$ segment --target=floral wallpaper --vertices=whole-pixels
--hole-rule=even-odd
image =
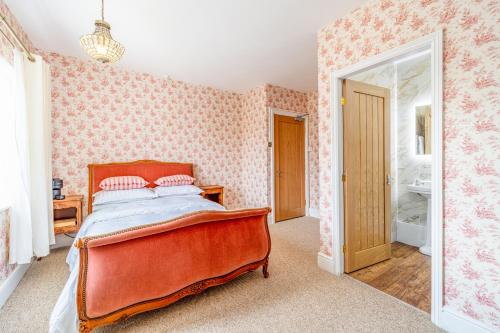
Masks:
[[[242,137],[241,145],[240,149],[241,153],[240,157],[242,166],[241,173],[242,186],[244,190],[245,207],[251,207],[268,206],[268,174],[267,145],[268,140],[267,131],[267,127],[268,117],[266,107],[266,91],[265,87],[256,87],[243,96],[243,100],[241,114],[241,124],[240,128]]]
[[[303,93],[297,91],[268,84],[265,86],[266,98],[266,106],[298,113],[301,114],[306,114],[308,105],[308,97],[307,93]]]
[[[248,167],[243,167],[242,174],[244,181],[246,204],[249,207],[267,205],[271,206],[272,197],[271,192],[271,173],[272,149],[268,147],[269,133],[269,118],[268,107],[294,112],[298,114],[309,114],[309,185],[310,207],[317,208],[319,199],[318,168],[318,137],[317,92],[304,93],[268,84],[254,89],[243,96],[242,116],[243,115],[241,132],[243,137],[242,148],[242,165]]]
[[[193,161],[198,184],[221,184],[225,186],[227,206],[231,208],[269,205],[268,187],[267,130],[267,106],[271,104],[306,114],[308,105],[307,94],[269,85],[256,88],[243,95],[195,85],[142,73],[131,72],[100,64],[54,53],[44,55],[51,67],[52,87],[53,150],[53,175],[65,180],[64,193],[87,193],[87,164],[140,159],[156,159],[166,161]]]
[[[319,209],[319,148],[318,125],[318,92],[309,92],[307,95],[307,114],[309,114],[309,149],[308,153],[309,155],[309,203],[310,208]]]
[[[8,8],[2,0],[0,0],[0,13],[5,16],[6,20],[30,51],[34,50],[33,44],[29,38]],[[6,59],[9,63],[13,63],[13,47],[11,43],[5,38],[4,34],[0,33],[0,57]],[[2,31],[5,31],[6,28],[2,25]],[[9,39],[14,42],[13,38]]]
[[[442,27],[445,33],[444,44],[444,200],[445,305],[451,308],[496,330],[500,329],[500,284],[497,276],[500,266],[500,202],[499,198],[500,178],[500,119],[499,115],[500,93],[499,87],[500,81],[498,66],[500,33],[499,29],[500,7],[498,0],[371,0],[348,15],[323,28],[318,34],[319,90],[319,135],[320,173],[321,253],[332,255],[332,243],[331,234],[333,210],[332,205],[333,198],[331,177],[331,115],[329,107],[330,85],[329,75],[332,70],[342,68],[430,33]]]
[[[194,162],[197,184],[220,184],[225,186],[227,207],[238,207],[244,204],[244,195],[240,187],[240,173],[239,144],[242,138],[239,129],[242,96],[238,94],[195,85],[142,73],[129,72],[90,61],[84,61],[50,52],[46,57],[51,67],[52,84],[53,154],[53,175],[64,179],[64,193],[88,193],[87,164],[145,159],[179,162]]]
[[[13,272],[16,267],[16,264],[8,264],[9,258],[9,239],[10,217],[10,209],[2,209],[0,212],[0,284]]]

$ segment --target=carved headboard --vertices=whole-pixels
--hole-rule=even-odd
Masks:
[[[193,176],[193,165],[190,163],[186,163],[164,162],[152,160],[141,160],[137,161],[120,163],[96,164],[92,164],[88,165],[89,173],[88,214],[92,213],[92,195],[100,190],[99,185],[102,180],[109,177],[120,176],[139,176],[143,178],[149,183],[148,187],[155,187],[154,181],[161,177],[170,175],[183,174]]]

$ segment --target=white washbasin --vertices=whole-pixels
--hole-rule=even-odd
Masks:
[[[431,194],[431,181],[426,181],[416,180],[415,183],[411,184],[408,185],[408,191],[411,192],[419,194],[427,198],[430,198]]]
[[[427,212],[426,235],[426,241],[424,245],[419,248],[420,252],[426,255],[430,256],[432,251],[431,232],[432,221],[431,214],[431,181],[424,181],[418,179],[417,178],[413,184],[409,184],[407,188],[409,192],[417,193],[427,199]]]

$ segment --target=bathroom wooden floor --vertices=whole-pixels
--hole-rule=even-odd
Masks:
[[[392,245],[392,258],[382,262],[348,274],[354,278],[370,285],[407,303],[429,313],[431,309],[431,257],[424,255],[419,252],[417,247],[410,246],[399,242],[394,242]]]

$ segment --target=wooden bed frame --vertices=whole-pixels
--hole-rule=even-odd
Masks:
[[[268,266],[271,243],[267,222],[267,216],[271,209],[263,208],[228,211],[201,211],[185,215],[171,220],[97,236],[79,238],[76,243],[80,256],[80,260],[77,291],[77,307],[80,332],[89,332],[97,327],[115,323],[124,320],[133,315],[167,306],[186,296],[200,293],[210,287],[226,283],[245,273],[262,267],[265,279],[269,276]],[[184,173],[192,176],[192,164],[184,163],[169,163],[154,161],[137,161],[128,163],[95,164],[89,165],[89,212],[92,212],[92,195],[99,190],[98,185],[102,179],[113,176],[136,175],[143,177],[151,184],[158,178],[162,176]]]

